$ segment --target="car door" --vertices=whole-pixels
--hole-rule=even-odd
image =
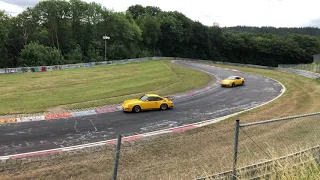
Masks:
[[[149,97],[148,98],[146,102],[144,102],[144,108],[147,109],[155,109],[157,106],[157,101],[156,97],[151,96]]]
[[[163,100],[162,98],[158,97],[151,97],[149,98],[148,99],[150,103],[149,106],[150,109],[159,109],[161,104]]]
[[[242,83],[241,78],[240,77],[236,77],[236,83],[234,84],[239,85],[243,84]]]
[[[155,107],[153,108],[158,109],[159,109],[164,100],[164,99],[160,97],[156,97],[155,100],[155,105],[154,103]]]

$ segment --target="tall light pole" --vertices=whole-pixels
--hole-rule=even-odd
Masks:
[[[106,57],[106,40],[109,40],[111,38],[108,36],[104,35],[103,38],[105,41],[105,56],[104,60],[106,61],[107,60]]]

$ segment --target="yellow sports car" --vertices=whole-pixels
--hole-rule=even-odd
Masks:
[[[223,87],[234,87],[240,85],[244,85],[245,81],[246,80],[242,77],[236,76],[232,76],[228,77],[228,78],[221,81],[220,84]]]
[[[162,97],[156,94],[145,94],[139,99],[133,99],[124,101],[124,102],[122,105],[122,107],[123,111],[130,112],[135,112],[137,113],[141,111],[157,109],[165,110],[169,108],[173,108],[174,104],[170,99],[166,97]]]

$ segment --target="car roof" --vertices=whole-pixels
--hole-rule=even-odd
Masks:
[[[161,97],[159,95],[155,94],[146,94],[148,97],[151,96]]]

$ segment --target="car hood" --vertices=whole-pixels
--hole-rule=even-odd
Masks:
[[[131,103],[140,102],[142,101],[139,99],[131,99],[129,100],[124,101],[124,103],[122,104],[126,105]]]

